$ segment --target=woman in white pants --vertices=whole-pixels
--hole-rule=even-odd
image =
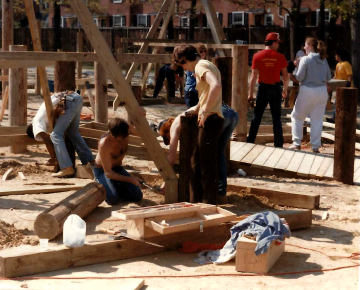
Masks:
[[[299,62],[299,67],[294,77],[300,82],[300,90],[291,116],[292,122],[292,134],[293,144],[288,148],[301,150],[301,141],[303,137],[303,126],[305,118],[310,114],[311,124],[311,137],[310,141],[313,152],[319,153],[319,148],[321,145],[321,135],[326,105],[328,98],[328,86],[327,82],[331,79],[331,73],[326,58],[326,47],[324,43],[313,38],[306,38],[305,45],[306,56],[302,57]]]

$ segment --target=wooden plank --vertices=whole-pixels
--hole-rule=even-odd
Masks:
[[[286,171],[291,171],[296,173],[298,170],[303,159],[305,155],[305,153],[301,152],[295,152],[295,153],[288,166],[287,165]]]
[[[334,167],[334,162],[332,162],[328,168],[325,174],[324,173],[324,177],[332,178],[333,177]]]
[[[13,168],[9,168],[11,169],[8,169],[5,173],[2,178],[2,181],[6,181],[9,175],[13,170]]]
[[[33,51],[18,53],[10,52],[6,51],[2,51],[0,54],[0,61],[26,61],[30,62],[44,61],[48,62],[57,61],[68,61],[91,62],[98,62],[98,56],[96,53],[86,52],[51,52]],[[152,55],[145,53],[138,54],[136,53],[115,53],[113,55],[117,62],[128,63],[136,61],[140,63],[170,63],[172,55],[170,54],[162,54]],[[80,85],[84,83],[78,80]],[[6,81],[6,77],[3,76],[4,81]]]
[[[53,61],[44,61],[38,60],[38,61],[18,60],[17,61],[11,60],[0,60],[0,69],[17,69],[24,68],[37,67],[41,66],[44,67],[51,66],[55,66],[55,62]]]
[[[230,159],[233,158],[242,147],[245,146],[246,142],[243,142],[231,141],[231,144],[236,144],[232,146],[231,145],[230,152],[231,150]]]
[[[255,144],[260,144],[273,143],[274,141],[274,135],[272,134],[262,134],[264,135],[258,134],[256,137]],[[285,143],[289,143],[292,142],[292,134],[283,134],[284,141]]]
[[[240,160],[244,158],[255,146],[255,144],[251,143],[246,143],[243,147],[238,150],[236,154],[232,157],[231,156],[231,160],[235,161],[240,162]]]
[[[173,169],[169,163],[154,133],[151,129],[144,115],[138,114],[139,106],[130,87],[124,78],[120,69],[112,55],[111,51],[103,36],[94,22],[91,14],[84,1],[80,0],[75,0],[70,2],[72,8],[76,14],[86,34],[94,49],[99,56],[99,61],[103,66],[107,74],[114,86],[118,95],[121,95],[123,99],[118,101],[126,101],[124,106],[143,141],[151,157],[165,181],[170,186],[165,186],[165,203],[173,203],[177,201],[178,196],[177,183],[178,181]],[[169,6],[170,1],[166,0],[159,12],[157,18],[159,23],[164,10]],[[153,33],[157,32],[154,24],[150,30],[155,29]],[[117,106],[114,101],[114,107],[116,110]]]
[[[316,155],[310,170],[309,173],[308,177],[311,178],[315,178],[318,171],[325,157],[325,156],[320,155]]]
[[[287,151],[282,148],[276,148],[269,158],[266,161],[263,166],[264,169],[270,170],[274,170],[275,165],[276,165],[282,156],[285,152],[285,151]]]
[[[23,134],[27,134],[26,133],[27,126],[0,126],[0,136],[5,135]]]
[[[276,147],[266,147],[254,161],[251,166],[252,167],[258,168],[262,168],[265,163],[267,160],[271,155],[274,152],[275,148]]]
[[[3,96],[2,104],[1,108],[0,117],[0,121],[4,120],[3,119],[3,115],[4,117],[5,110],[7,106],[9,95],[9,88],[10,87],[6,86],[4,95]]]
[[[287,166],[288,166],[295,153],[295,151],[293,150],[286,150],[278,162],[275,166],[274,169],[277,170],[286,170]]]
[[[36,140],[29,137],[25,134],[16,134],[14,135],[2,135],[0,139],[0,147],[6,147],[14,145],[12,144],[23,145],[33,145],[44,144],[44,142],[42,140],[41,142],[37,141]]]
[[[255,147],[240,161],[241,163],[252,164],[253,162],[266,147],[267,146],[259,145],[255,145]]]
[[[27,180],[27,179],[23,173],[22,172],[18,172],[18,174],[22,180]]]
[[[325,175],[329,167],[333,162],[333,158],[331,157],[325,157],[322,163],[319,168],[318,172],[316,173],[316,177],[321,178]]]
[[[41,84],[42,91],[46,109],[48,120],[49,131],[53,131],[53,117],[54,111],[53,113],[53,108],[50,96],[50,92],[45,67],[38,67],[38,72]],[[42,51],[41,43],[41,39],[39,33],[35,16],[34,8],[32,0],[24,0],[26,11],[27,16],[32,39],[33,45],[35,51]]]
[[[223,49],[232,49],[234,45],[238,45],[234,43],[232,44],[204,44],[206,48]],[[151,40],[148,44],[149,46],[162,47],[174,47],[179,45],[179,43],[178,42],[170,43],[159,43],[152,41]],[[245,45],[243,46],[248,46],[249,49],[260,50],[264,49],[264,45],[260,44],[248,44],[250,45]],[[141,41],[131,43],[134,45],[140,45],[143,43],[143,39],[141,39]],[[145,38],[144,41],[146,41]]]
[[[0,81],[2,82],[4,82],[2,81],[7,82],[9,79],[8,75],[1,75],[0,77]]]
[[[316,154],[308,153],[306,153],[304,158],[302,162],[299,167],[297,174],[297,175],[301,176],[308,177],[309,173],[313,163],[316,156]]]
[[[257,136],[259,136],[259,134],[273,134],[273,125],[260,125]],[[292,128],[289,126],[284,126],[282,127],[283,131],[283,134],[291,134],[291,132]],[[251,125],[248,124],[247,127],[247,131],[248,133]]]
[[[60,192],[71,191],[80,189],[84,187],[87,183],[71,186],[61,186],[43,187],[45,186],[38,187],[34,187],[30,189],[27,188],[10,190],[1,190],[0,192],[0,196],[18,195],[31,194],[42,194]]]

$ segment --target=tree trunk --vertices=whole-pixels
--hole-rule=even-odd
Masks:
[[[196,13],[196,0],[191,0],[190,16],[189,31],[189,40],[194,40],[195,33],[195,29]]]
[[[297,51],[300,47],[300,43],[304,40],[300,39],[298,31],[299,31],[299,21],[300,9],[302,0],[292,0],[292,9],[290,27],[290,56],[291,60],[294,60]]]
[[[320,0],[320,8],[319,17],[320,15],[319,32],[318,39],[322,40],[323,42],[325,39],[325,0]]]
[[[54,23],[53,27],[54,33],[54,49],[53,49],[55,52],[59,50],[57,49],[62,49],[61,34],[61,12],[60,5],[57,0],[55,0],[53,1],[54,11]]]
[[[352,60],[353,76],[354,86],[358,88],[359,88],[360,84],[360,53],[359,49],[360,45],[360,12],[357,12],[353,18],[351,20],[351,50]],[[358,92],[358,101],[360,101],[359,90]]]

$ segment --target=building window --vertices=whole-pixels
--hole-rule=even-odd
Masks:
[[[148,19],[147,15],[141,14],[139,15],[137,15],[137,24],[138,28],[140,26],[144,26],[144,27],[148,26],[147,19]]]
[[[233,12],[232,15],[232,24],[235,25],[244,25],[244,12]]]
[[[113,3],[122,3],[124,1],[122,0],[113,0]]]
[[[122,27],[126,26],[125,16],[119,15],[114,15],[113,18],[113,26],[116,27]]]
[[[264,25],[267,26],[272,26],[273,24],[273,16],[274,18],[273,14],[265,14],[265,18]]]
[[[331,14],[330,10],[326,9],[325,10],[325,24],[329,23],[330,22]],[[316,12],[316,26],[318,26],[320,22],[320,9],[317,9]]]
[[[183,27],[189,27],[189,17],[181,17],[180,20],[180,26]]]

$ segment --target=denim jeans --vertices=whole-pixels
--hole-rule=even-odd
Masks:
[[[94,158],[91,151],[82,137],[79,132],[80,117],[81,111],[83,104],[83,100],[81,96],[75,93],[69,96],[74,100],[67,99],[66,102],[65,114],[60,116],[56,121],[54,129],[50,136],[53,143],[57,159],[59,163],[60,169],[69,167],[74,166],[69,156],[64,140],[64,133],[66,132],[67,137],[69,138],[71,142],[74,146],[77,153],[81,161],[84,165],[94,160]]]
[[[276,84],[272,85],[260,83],[257,94],[256,101],[256,105],[254,109],[254,114],[247,139],[247,143],[254,143],[256,138],[263,114],[268,104],[270,104],[270,108],[273,122],[274,144],[275,147],[283,147],[284,140],[281,119],[281,110],[282,90],[280,84]]]
[[[217,156],[216,152],[218,152],[218,142],[221,131],[223,127],[224,119],[216,114],[212,114],[206,119],[204,127],[200,127],[198,135],[197,142],[191,161],[191,187],[194,194],[194,202],[202,202],[217,205],[218,183]]]
[[[167,87],[169,99],[168,102],[170,102],[172,97],[173,99],[175,96],[175,72],[168,65],[164,65],[164,66],[160,68],[158,76],[154,90],[153,94],[153,98],[156,98],[161,90],[162,87],[164,82],[165,78],[167,79]]]
[[[131,183],[109,179],[105,174],[104,169],[93,166],[93,170],[95,181],[101,184],[105,187],[106,191],[106,201],[109,205],[113,205],[118,203],[122,199],[133,202],[138,202],[142,200],[143,194],[139,187]],[[122,166],[118,166],[111,169],[119,174],[126,176],[131,176]]]
[[[222,105],[222,112],[224,116],[224,122],[221,134],[218,141],[218,195],[222,196],[226,196],[227,180],[227,166],[226,162],[225,153],[226,147],[230,139],[235,128],[238,124],[239,120],[238,114],[232,109],[226,105]]]
[[[185,91],[185,95],[184,97],[187,108],[189,108],[197,105],[199,101],[198,96],[198,92],[196,91]]]

